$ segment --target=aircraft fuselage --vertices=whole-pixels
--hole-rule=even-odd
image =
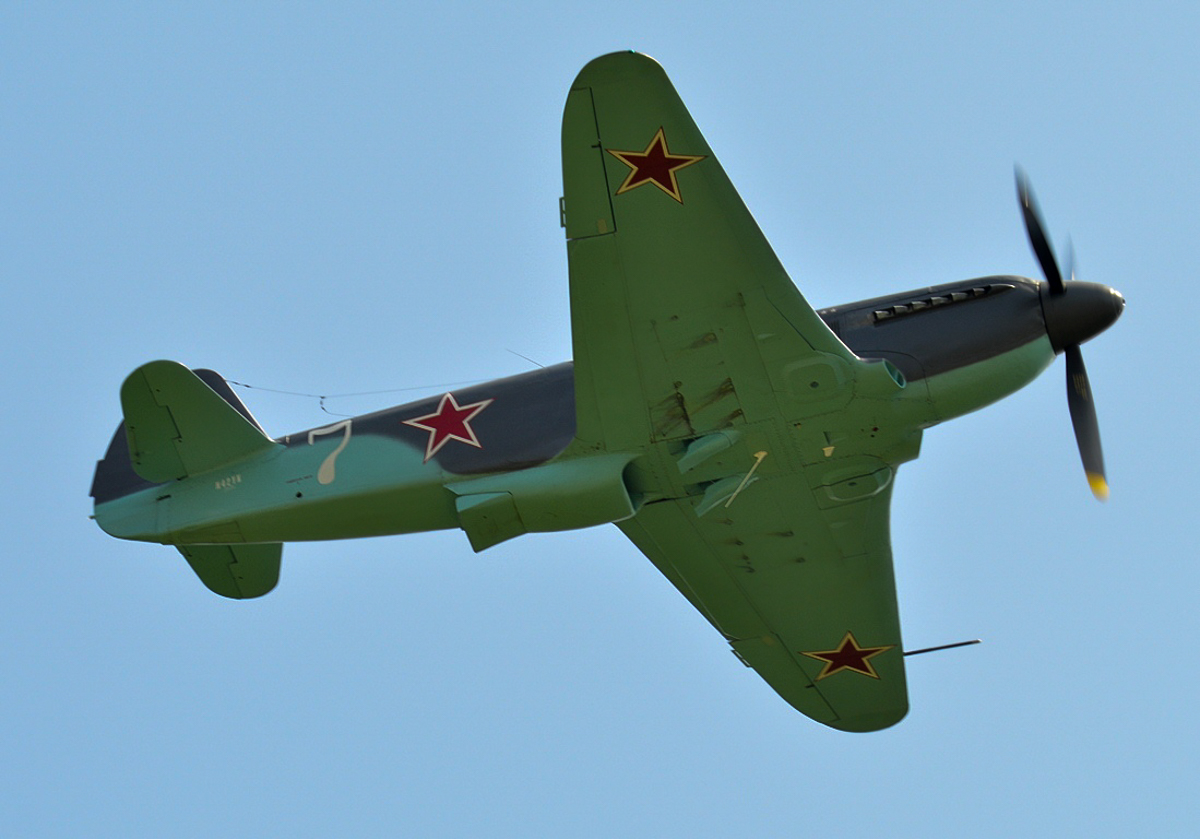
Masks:
[[[279,438],[277,450],[225,468],[161,485],[142,480],[132,473],[121,432],[98,467],[93,489],[98,523],[113,536],[170,544],[218,544],[339,539],[462,527],[462,498],[506,493],[515,473],[540,470],[530,485],[556,486],[546,467],[559,471],[562,496],[547,498],[538,509],[565,508],[571,492],[590,492],[587,505],[617,513],[632,512],[643,500],[632,485],[631,509],[623,511],[614,482],[636,485],[633,474],[621,478],[633,456],[593,469],[561,465],[594,454],[575,445],[573,364],[567,363],[477,385]],[[1002,399],[1035,378],[1055,357],[1043,318],[1039,282],[1013,276],[994,276],[880,297],[820,310],[820,316],[859,357],[889,361],[903,376],[905,385],[887,409],[897,439],[914,438],[906,460],[916,456],[920,430]],[[685,403],[674,427],[660,429],[659,444],[680,451],[690,440]],[[567,515],[551,515],[541,529],[567,529],[601,523]]]

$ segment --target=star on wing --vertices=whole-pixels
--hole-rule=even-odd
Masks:
[[[452,440],[456,440],[478,448],[483,448],[469,422],[495,400],[489,399],[478,402],[460,406],[452,393],[445,393],[441,399],[437,409],[434,413],[402,421],[404,424],[429,432],[424,462],[428,462],[445,444]]]
[[[870,659],[892,648],[896,645],[888,645],[877,647],[863,647],[859,645],[852,632],[848,631],[836,649],[823,651],[801,652],[805,656],[825,662],[825,666],[816,678],[817,681],[844,670],[860,673],[876,679],[880,678]]]
[[[664,129],[660,127],[646,148],[643,152],[607,150],[612,155],[628,166],[631,170],[615,194],[619,195],[647,183],[657,187],[678,202],[683,203],[676,175],[677,171],[705,159],[705,155],[694,155],[674,154],[670,152],[665,138]]]

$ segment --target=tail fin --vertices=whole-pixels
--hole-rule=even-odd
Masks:
[[[234,461],[271,450],[279,445],[267,437],[219,376],[211,375],[228,394],[221,394],[198,375],[179,363],[170,361],[154,361],[140,367],[127,378],[120,391],[131,466],[141,478],[153,482],[163,482],[214,469]]]
[[[192,371],[173,361],[155,361],[138,368],[128,377],[120,390],[124,419],[96,470],[91,492],[95,500],[97,521],[110,535],[160,542],[157,523],[159,498],[146,498],[130,506],[114,502],[141,490],[219,467],[272,449],[279,445],[269,438],[222,377],[210,369]],[[205,586],[217,594],[236,599],[260,597],[276,586],[281,566],[282,544],[266,544],[213,544],[176,546]]]

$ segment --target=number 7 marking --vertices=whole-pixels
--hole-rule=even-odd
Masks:
[[[341,442],[323,461],[318,471],[317,479],[320,484],[325,485],[332,483],[335,479],[335,466],[337,457],[347,446],[351,437],[352,420],[345,420],[333,425],[309,431],[308,438],[309,445],[313,445],[315,436],[335,433],[340,430],[345,431]]]

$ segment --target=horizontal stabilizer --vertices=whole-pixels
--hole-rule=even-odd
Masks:
[[[174,361],[154,361],[140,367],[127,378],[120,391],[132,467],[140,477],[153,482],[164,482],[211,470],[244,458],[269,451],[278,446],[244,415],[188,368]]]
[[[282,543],[264,544],[214,545],[191,545],[177,546],[180,551],[206,587],[217,594],[234,599],[245,599],[259,597],[271,591],[277,585],[281,565]]]

